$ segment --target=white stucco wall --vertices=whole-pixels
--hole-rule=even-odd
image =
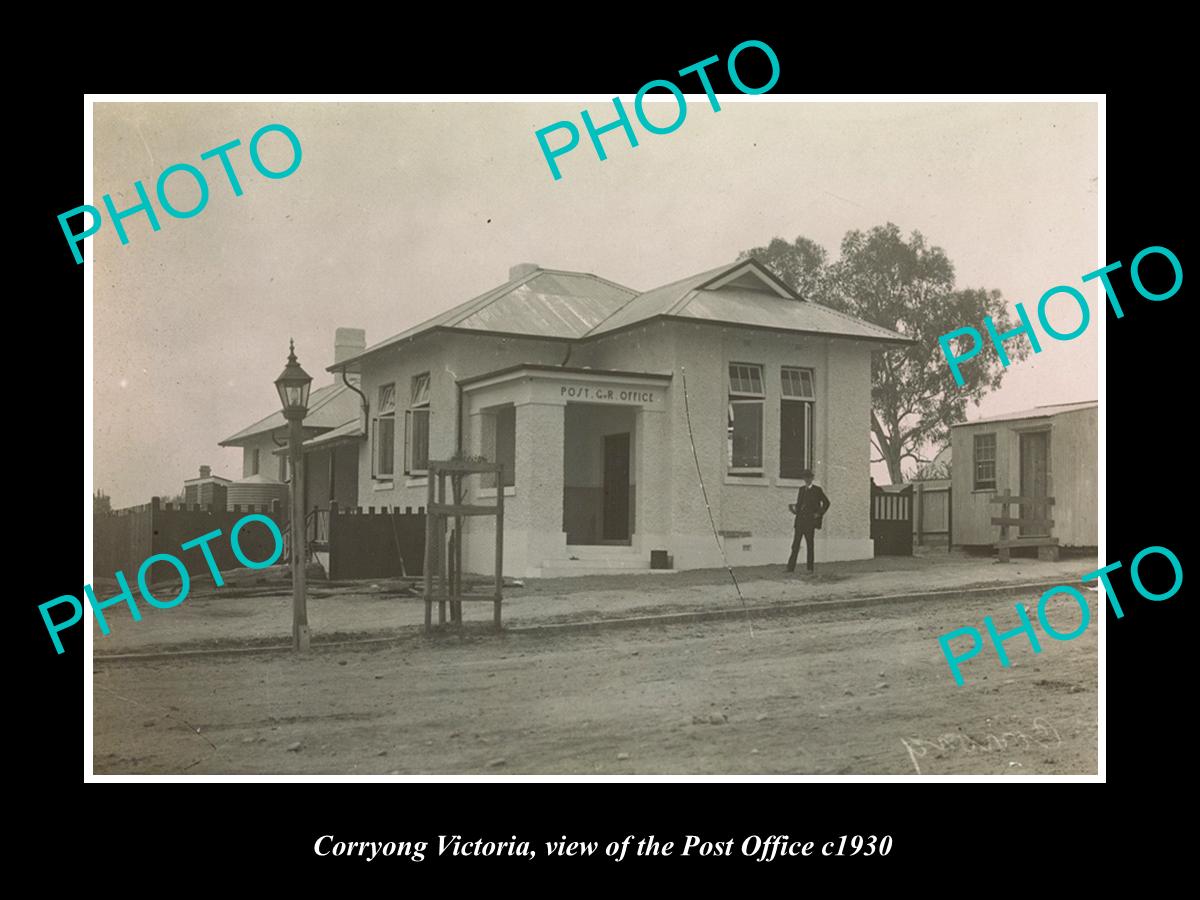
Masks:
[[[654,404],[630,406],[634,420],[631,480],[637,485],[632,551],[648,559],[651,549],[666,549],[678,568],[723,566],[695,469],[697,456],[718,531],[743,533],[720,538],[732,565],[784,563],[792,540],[791,517],[787,510],[799,483],[779,477],[780,366],[813,368],[817,395],[814,418],[816,479],[833,502],[816,542],[817,561],[870,557],[869,520],[870,344],[854,341],[780,334],[703,324],[654,322],[572,348],[567,366],[671,374],[671,382],[659,382]],[[396,478],[386,487],[371,479],[370,439],[361,448],[359,501],[362,506],[424,506],[427,494],[424,479],[406,479],[402,473],[404,412],[412,375],[431,372],[430,458],[449,458],[455,451],[456,381],[522,363],[561,364],[567,348],[560,343],[488,336],[434,334],[366,360],[363,388],[374,405],[380,383],[397,381]],[[554,393],[508,384],[474,391],[478,408],[503,401],[516,404],[516,483],[506,498],[505,574],[521,577],[539,574],[542,564],[569,555],[562,527],[565,402]],[[752,480],[726,474],[727,365],[733,361],[763,365],[765,391],[764,474]],[[475,518],[466,528],[466,567],[476,571],[491,571],[491,521]],[[477,454],[482,448],[482,423],[469,398],[464,421],[466,451]],[[684,393],[685,376],[696,454],[689,439]],[[484,492],[474,491],[469,502],[492,502]]]

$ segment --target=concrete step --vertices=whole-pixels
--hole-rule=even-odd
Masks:
[[[592,559],[607,558],[641,558],[644,554],[633,546],[621,544],[613,545],[569,545],[566,548],[567,555],[582,558]]]
[[[627,552],[623,554],[602,554],[592,555],[593,548],[589,547],[586,556],[580,554],[578,559],[561,558],[543,560],[539,576],[545,578],[584,575],[622,574],[626,573],[663,574],[669,573],[674,570],[651,570],[649,559],[639,554],[628,552],[630,548],[618,548]],[[602,550],[609,550],[614,548],[598,548]]]

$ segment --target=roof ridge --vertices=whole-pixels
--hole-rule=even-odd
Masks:
[[[570,270],[547,269],[541,268],[536,272],[561,275],[569,275],[589,277],[637,297],[641,292],[595,274],[590,272],[581,272]]]
[[[433,329],[441,327],[453,328],[458,326],[462,321],[479,312],[501,297],[524,284],[540,274],[557,271],[538,268],[516,279],[510,279],[503,283],[452,307],[400,330],[391,336],[364,349],[341,363],[351,362],[393,345],[403,335],[409,334],[410,339]],[[327,369],[327,372],[340,364],[336,363]],[[578,275],[587,273],[564,273]],[[632,289],[621,288],[627,292]]]
[[[681,298],[663,313],[663,315],[676,315],[682,312],[695,298],[699,292],[699,288],[693,288],[685,292]]]
[[[625,309],[639,298],[659,290],[664,290],[682,282],[700,277],[730,266],[722,266],[699,273],[694,273],[664,284],[656,286],[646,291],[638,292],[625,303],[603,318],[583,334],[580,339],[589,337],[607,321]],[[662,315],[666,313],[658,313]]]
[[[438,315],[446,315],[457,311],[461,311],[459,315],[451,317],[441,325],[449,325],[452,318],[455,325],[485,308],[504,294],[526,283],[543,270],[537,269],[524,275],[517,279],[512,279]],[[420,328],[439,316],[435,316],[415,324],[412,328]]]

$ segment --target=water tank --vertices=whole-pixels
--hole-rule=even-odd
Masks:
[[[289,486],[265,475],[257,474],[232,483],[227,488],[227,509],[232,510],[236,505],[245,511],[250,505],[257,509],[264,505],[269,506],[278,498],[282,510],[286,512],[288,505]]]

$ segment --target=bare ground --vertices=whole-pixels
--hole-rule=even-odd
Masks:
[[[403,628],[390,643],[322,648],[303,658],[272,652],[127,661],[95,659],[94,756],[96,774],[226,773],[751,774],[1095,774],[1097,758],[1097,595],[1089,592],[1094,624],[1070,643],[1044,639],[1038,656],[1023,636],[1007,642],[1014,667],[1004,670],[990,648],[963,666],[967,685],[956,687],[935,638],[991,614],[1002,629],[1017,625],[1013,601],[1036,605],[1038,590],[996,594],[947,594],[856,609],[814,608],[747,623],[745,618],[634,627],[495,633],[469,627],[464,634],[428,636]],[[1050,619],[1065,633],[1078,622],[1078,611],[1055,600]],[[894,591],[917,590],[927,580],[917,568]],[[1076,581],[1090,560],[1066,561]],[[654,590],[689,591],[694,585],[675,583]]]

